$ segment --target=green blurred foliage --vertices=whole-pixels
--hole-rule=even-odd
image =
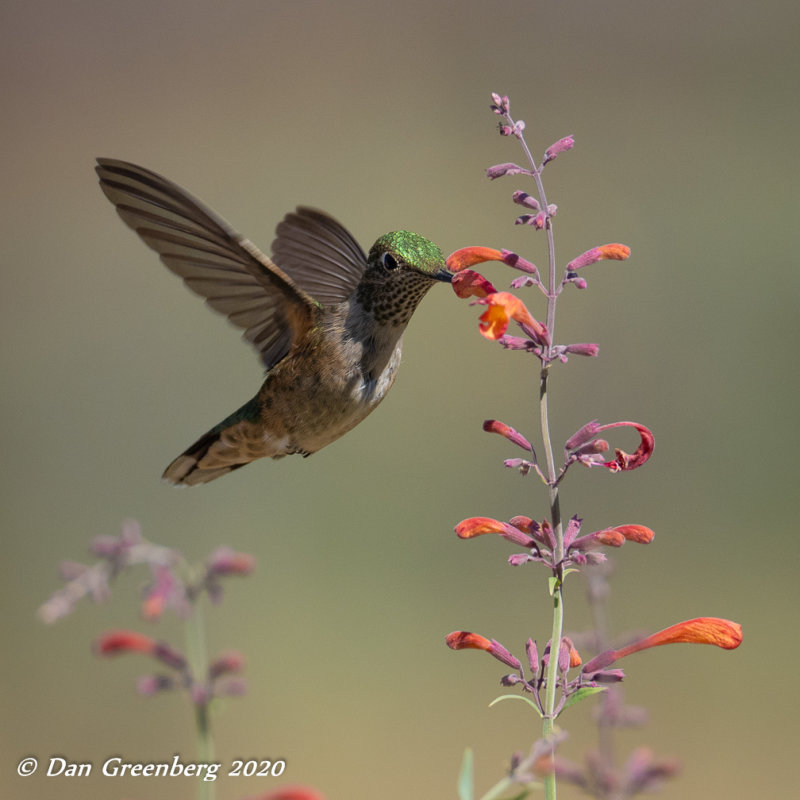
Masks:
[[[742,621],[746,640],[738,652],[676,646],[642,654],[627,662],[629,700],[651,708],[651,725],[623,737],[621,751],[643,741],[684,761],[684,775],[662,797],[750,796],[790,793],[797,692],[778,672],[796,659],[796,542],[790,517],[797,468],[793,454],[797,384],[797,26],[796,3],[584,2],[308,2],[145,0],[135,3],[6,0],[0,12],[4,146],[0,155],[2,235],[3,482],[1,795],[15,798],[192,797],[191,781],[17,778],[14,766],[22,756],[59,754],[99,764],[111,754],[137,761],[193,755],[191,716],[183,697],[137,698],[134,679],[151,666],[137,657],[99,663],[89,652],[92,638],[108,627],[133,627],[181,641],[177,624],[150,626],[136,617],[137,578],[125,578],[110,605],[90,607],[48,629],[34,611],[58,585],[58,561],[82,558],[92,536],[117,532],[123,517],[139,518],[146,536],[201,560],[220,542],[258,557],[256,577],[229,585],[225,603],[207,613],[211,651],[234,647],[247,654],[250,695],[227,703],[217,725],[219,757],[286,758],[285,780],[317,784],[331,799],[453,797],[463,749],[473,746],[478,790],[498,779],[512,751],[528,747],[539,724],[519,703],[488,708],[503,670],[488,657],[447,651],[442,640],[453,628],[475,629],[520,652],[528,635],[546,641],[549,629],[545,575],[508,567],[499,541],[458,542],[451,529],[464,516],[544,515],[541,487],[501,468],[509,448],[479,428],[491,416],[535,436],[536,363],[478,337],[475,310],[440,288],[426,297],[406,336],[403,367],[393,393],[376,413],[344,439],[311,458],[258,463],[199,490],[173,491],[157,479],[166,463],[212,424],[250,397],[261,381],[256,359],[234,331],[192,297],[122,225],[96,187],[91,162],[99,155],[129,159],[165,174],[195,193],[265,249],[281,216],[297,203],[313,204],[339,217],[366,246],[387,229],[415,228],[449,251],[472,243],[511,248],[542,263],[543,237],[513,225],[515,177],[488,183],[484,167],[521,157],[514,142],[496,136],[488,93],[508,93],[537,153],[559,137],[574,133],[578,146],[547,168],[548,197],[559,206],[556,247],[563,262],[593,245],[620,240],[633,248],[631,261],[588,267],[589,290],[564,294],[556,339],[600,342],[602,356],[554,370],[552,417],[557,442],[591,418],[640,420],[656,432],[657,452],[647,468],[625,476],[574,471],[564,486],[564,510],[591,527],[640,521],[658,532],[649,548],[626,546],[617,558],[612,615],[616,629],[654,629],[701,614]],[[564,754],[575,759],[592,739],[588,702],[569,713]],[[220,800],[235,800],[273,787],[256,778],[218,782]],[[567,628],[580,629],[588,620],[579,579],[568,585]],[[768,674],[784,686],[780,704],[746,682]],[[511,277],[498,266],[486,272],[500,286]]]

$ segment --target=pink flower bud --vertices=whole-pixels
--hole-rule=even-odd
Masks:
[[[546,149],[543,161],[543,166],[554,159],[560,154],[573,148],[575,143],[572,134],[561,139],[560,139],[549,147]]]
[[[529,666],[532,674],[537,675],[539,668],[537,644],[529,637],[525,648]]]
[[[539,211],[541,207],[539,201],[524,191],[515,191],[512,196],[513,202],[522,206]]]
[[[493,180],[506,175],[525,174],[530,174],[529,170],[527,170],[512,162],[507,162],[489,167],[486,171],[487,177]]]
[[[502,249],[502,262],[511,267],[538,277],[539,273],[538,269],[534,263],[528,261],[510,250]]]
[[[592,440],[596,436],[600,429],[598,422],[596,419],[585,424],[568,439],[565,444],[565,450],[569,451]]]
[[[211,556],[208,561],[208,569],[210,574],[217,575],[240,575],[245,576],[251,574],[255,566],[255,560],[253,556],[249,554],[236,552],[227,547],[219,547]]]
[[[577,343],[575,344],[567,345],[565,349],[566,353],[591,357],[596,357],[599,353],[599,345],[592,343]]]

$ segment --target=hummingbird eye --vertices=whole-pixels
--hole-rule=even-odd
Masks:
[[[398,263],[395,257],[389,252],[385,252],[381,257],[381,261],[384,267],[385,267],[389,270],[393,270],[398,267]]]

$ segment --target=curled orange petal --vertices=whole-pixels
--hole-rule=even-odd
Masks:
[[[632,455],[620,449],[615,449],[616,458],[612,461],[607,461],[602,464],[614,472],[621,471],[628,471],[638,468],[648,461],[654,449],[654,437],[651,431],[645,426],[635,422],[627,421],[622,421],[596,427],[597,432],[616,427],[633,427],[640,433],[640,445]]]
[[[495,287],[484,277],[478,273],[468,269],[462,271],[456,272],[452,280],[452,288],[458,297],[463,298],[474,296],[483,298],[496,292]]]
[[[449,270],[456,272],[479,263],[490,261],[503,261],[503,252],[492,248],[477,246],[470,246],[458,250],[449,255],[445,261]]]
[[[522,301],[514,295],[508,292],[497,292],[486,297],[487,310],[480,318],[480,332],[488,339],[497,340],[505,334],[509,323],[512,319],[522,325],[541,343],[547,343],[548,339],[546,327],[534,319]]]
[[[509,323],[509,318],[502,306],[491,304],[484,313],[480,316],[479,328],[482,335],[491,340],[498,340],[505,334]]]

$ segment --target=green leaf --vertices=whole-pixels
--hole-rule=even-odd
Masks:
[[[496,697],[488,706],[491,707],[503,700],[521,700],[528,704],[541,716],[541,713],[535,703],[535,702],[530,699],[520,695],[505,695]]]
[[[550,596],[554,596],[555,592],[559,585],[559,580],[556,576],[551,576],[548,580],[548,588]]]
[[[464,753],[460,772],[459,774],[457,787],[459,800],[473,800],[474,796],[474,778],[473,755],[471,748],[467,748]]]
[[[585,686],[587,687],[582,687],[568,697],[565,702],[562,711],[567,708],[592,695],[606,691],[606,687],[593,687]]]
[[[563,571],[562,577],[564,578],[569,574],[575,572],[573,573],[578,573],[581,571],[576,568],[567,568],[567,569]]]

